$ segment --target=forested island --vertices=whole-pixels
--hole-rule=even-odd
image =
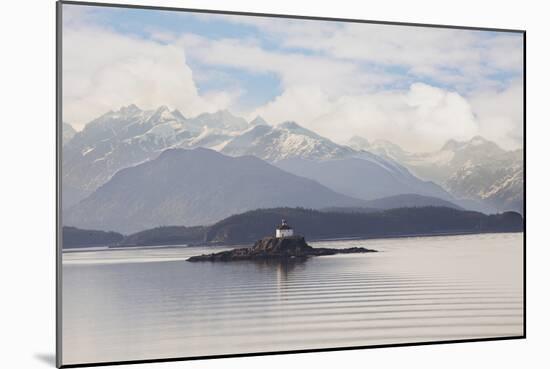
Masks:
[[[519,213],[511,212],[489,215],[477,212],[445,207],[411,207],[371,212],[332,210],[327,211],[298,208],[284,208],[260,209],[231,216],[210,226],[171,226],[159,227],[127,235],[114,232],[83,230],[72,227],[63,227],[63,248],[71,248],[95,246],[118,246],[193,245],[251,244],[267,235],[273,233],[273,227],[283,218],[294,224],[299,232],[310,240],[345,238],[380,238],[425,235],[511,232],[522,232],[524,228],[523,218]]]
[[[109,232],[94,230],[85,230],[73,227],[67,226],[63,228],[63,248],[88,247],[116,245],[122,243],[125,238],[122,234],[115,232]]]

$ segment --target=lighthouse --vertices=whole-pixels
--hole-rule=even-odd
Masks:
[[[289,237],[294,235],[294,231],[293,230],[288,224],[285,219],[282,219],[281,225],[279,225],[276,229],[276,238],[280,238]]]

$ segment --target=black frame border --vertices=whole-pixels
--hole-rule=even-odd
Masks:
[[[527,186],[526,175],[527,171],[526,160],[527,156],[526,133],[527,71],[526,30],[497,28],[402,22],[311,16],[233,11],[159,6],[65,0],[56,0],[56,67],[55,71],[56,81],[56,208],[56,368],[72,368],[170,362],[260,356],[357,350],[381,348],[419,346],[526,339],[527,325],[526,242],[527,224],[526,220],[527,208]],[[522,34],[523,38],[523,182],[524,189],[523,206],[524,229],[523,234],[523,335],[451,340],[429,341],[389,344],[293,350],[198,356],[102,362],[94,362],[63,365],[62,360],[62,214],[61,178],[62,147],[62,8],[64,4],[71,5],[168,11],[209,14],[233,15],[278,18],[372,24],[465,30],[514,33]]]

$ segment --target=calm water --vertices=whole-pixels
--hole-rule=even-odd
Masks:
[[[310,242],[311,246],[342,247],[362,246],[377,249],[379,253],[325,256],[289,264],[244,262],[218,263],[189,263],[184,260],[190,256],[222,249],[177,247],[67,252],[63,255],[63,364],[288,350],[519,335],[523,334],[523,303],[522,234],[486,234],[479,235],[348,241]]]

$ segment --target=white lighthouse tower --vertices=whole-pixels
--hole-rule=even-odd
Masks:
[[[294,235],[294,231],[293,230],[287,223],[285,219],[282,219],[281,225],[279,225],[276,229],[276,238],[280,238],[289,237]]]

